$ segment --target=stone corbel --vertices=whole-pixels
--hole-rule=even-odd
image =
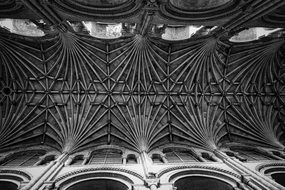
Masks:
[[[145,179],[145,185],[151,190],[157,190],[159,186],[160,182],[159,179],[155,178],[147,178],[149,179]]]

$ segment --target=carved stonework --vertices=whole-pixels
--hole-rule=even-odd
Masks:
[[[170,190],[175,180],[182,176],[202,175],[226,181],[235,189],[262,189],[283,190],[281,186],[266,176],[274,171],[284,172],[285,151],[285,77],[284,73],[285,41],[284,0],[87,0],[0,0],[0,178],[10,173],[14,177],[12,181],[24,190],[60,189],[62,184],[66,187],[79,178],[94,180],[104,178],[124,183],[128,188]],[[237,34],[236,41],[232,37]],[[31,174],[25,174],[28,170]]]

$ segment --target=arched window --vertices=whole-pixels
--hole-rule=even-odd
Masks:
[[[169,163],[175,163],[192,162],[198,162],[198,160],[189,150],[183,149],[165,149],[164,152]]]
[[[178,180],[174,183],[174,185],[177,189],[178,190],[184,190],[188,189],[195,190],[233,190],[233,187],[230,185],[224,182],[213,178],[196,176],[193,176],[189,177],[185,177]],[[190,187],[192,188],[189,188]]]
[[[105,179],[96,179],[92,180],[89,180],[78,183],[68,188],[67,190],[88,190],[92,189],[105,190],[127,190],[128,188],[126,185],[120,182],[115,180]]]
[[[278,28],[274,29],[271,28],[256,27],[252,28],[246,29],[240,32],[234,36],[230,38],[230,41],[233,42],[247,42],[257,40],[264,37],[271,35],[275,35],[274,34],[278,36],[280,31],[282,31],[282,28]]]
[[[203,27],[201,26],[195,26],[177,25],[179,26],[173,25],[167,25],[169,26],[165,27],[164,33],[162,35],[162,39],[169,40],[182,40],[190,38],[193,35],[199,30]]]
[[[27,152],[23,152],[14,154],[4,161],[1,165],[6,166],[32,166],[37,162],[39,161],[39,157],[45,154],[40,152],[34,151],[25,151]]]
[[[90,159],[89,164],[122,164],[122,152],[120,150],[112,149],[101,149],[93,152]]]
[[[135,155],[133,154],[129,154],[127,157],[127,164],[137,164],[137,159]]]
[[[11,182],[5,181],[0,181],[0,189],[3,190],[17,190],[18,188],[19,187],[15,184]]]
[[[152,26],[151,35],[155,37],[161,38],[165,40],[174,41],[183,40],[188,39],[194,37],[199,37],[208,35],[212,30],[216,28],[216,26],[206,26],[186,25],[171,25],[160,24]]]
[[[245,159],[247,160],[240,160],[243,161],[252,161],[269,160],[274,160],[274,158],[270,157],[259,152],[255,150],[245,150],[237,149],[233,149],[233,151],[238,152],[240,157],[244,158]]]
[[[29,20],[25,19],[0,19],[0,27],[2,27],[8,30],[9,32],[25,36],[40,37],[44,36],[46,34],[41,30],[40,30],[36,24]]]
[[[38,165],[46,165],[50,163],[50,162],[55,160],[55,155],[49,155],[45,157],[44,160]]]
[[[82,23],[85,25],[87,31],[89,31],[90,35],[97,38],[107,39],[111,39],[118,38],[122,36],[122,23],[103,23],[86,21]]]
[[[162,163],[163,163],[163,162],[162,158],[160,154],[154,154],[153,153],[152,158],[153,163],[157,164]]]
[[[82,165],[82,164],[84,160],[84,159],[83,155],[79,155],[75,156],[70,165]]]

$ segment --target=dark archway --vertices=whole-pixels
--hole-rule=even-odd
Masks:
[[[281,185],[285,187],[285,173],[276,173],[271,175],[274,180]]]
[[[15,184],[11,182],[4,181],[0,181],[0,189],[3,190],[1,189],[6,190],[17,190],[18,188],[19,187]]]
[[[232,0],[170,0],[170,1],[174,6],[179,8],[188,10],[199,9],[206,9],[211,8],[218,7],[227,3],[231,1]]]
[[[101,190],[127,190],[128,188],[127,186],[122,183],[118,181],[107,179],[97,179],[95,180],[90,180],[78,183],[74,185],[67,189],[68,190],[88,190],[92,189]]]
[[[222,181],[215,179],[206,177],[194,176],[192,177],[185,177],[180,179],[175,182],[174,186],[177,187],[177,190],[233,190],[233,187],[226,183]]]

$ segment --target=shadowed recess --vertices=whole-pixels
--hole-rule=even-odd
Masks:
[[[129,0],[76,0],[76,2],[88,5],[104,6],[109,6],[118,5],[122,4],[128,1]]]
[[[72,186],[66,190],[79,190],[77,189],[84,190],[88,190],[92,189],[101,190],[127,190],[128,188],[128,187],[120,182],[114,180],[100,179],[95,179],[97,180],[92,180],[81,182]]]
[[[3,190],[1,189],[6,190],[17,190],[18,188],[16,187],[18,186],[13,183],[4,181],[0,181],[0,189]]]
[[[227,3],[231,1],[232,0],[170,0],[171,3],[175,6],[182,9],[192,10],[195,9],[206,9],[220,6]]]
[[[285,173],[274,173],[276,174],[272,174],[272,177],[276,182],[285,187],[285,180],[284,182],[285,177]]]
[[[228,184],[219,180],[205,177],[186,177],[176,181],[174,185],[177,189],[178,190],[200,190],[233,190],[233,187],[232,187]]]

